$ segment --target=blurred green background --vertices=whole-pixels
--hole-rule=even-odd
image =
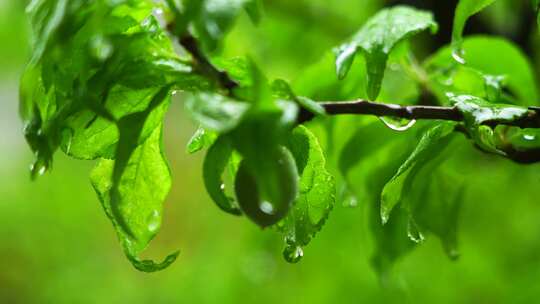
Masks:
[[[162,230],[147,252],[148,257],[161,257],[178,248],[182,249],[178,261],[164,271],[152,274],[141,273],[133,269],[122,253],[114,232],[90,185],[88,175],[93,163],[71,160],[58,153],[52,172],[34,182],[30,182],[28,168],[33,156],[24,141],[21,124],[17,114],[17,92],[18,78],[28,56],[28,29],[24,14],[25,0],[0,0],[0,303],[406,303],[537,303],[540,296],[540,203],[540,165],[520,166],[505,160],[478,153],[463,138],[457,141],[449,161],[470,185],[465,198],[459,224],[460,259],[454,262],[446,257],[437,239],[432,237],[397,263],[387,284],[382,285],[369,264],[374,248],[368,229],[366,209],[361,202],[356,209],[337,205],[325,227],[305,250],[305,258],[297,265],[286,264],[281,255],[282,241],[276,232],[261,230],[244,218],[231,217],[218,210],[205,193],[201,181],[202,155],[188,156],[184,147],[195,127],[183,113],[180,99],[175,102],[168,116],[166,129],[166,145],[174,179],[172,191],[166,203]],[[266,0],[266,17],[260,26],[254,28],[243,15],[227,39],[224,55],[251,54],[271,76],[293,80],[334,46],[353,33],[371,15],[389,2],[374,0]],[[488,30],[492,34],[506,35],[530,51],[535,49],[534,33],[527,33],[525,39],[515,33],[527,27],[521,6],[512,0],[502,1],[475,19],[470,31]],[[431,51],[449,38],[445,24],[437,38],[421,37],[414,45],[420,55]],[[437,0],[427,1],[399,1],[437,9]],[[437,19],[451,20],[452,11],[438,9]]]

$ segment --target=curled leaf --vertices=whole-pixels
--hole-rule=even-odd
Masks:
[[[171,179],[169,169],[161,150],[162,131],[160,125],[145,142],[134,150],[126,161],[125,168],[117,181],[113,178],[115,169],[117,165],[115,160],[101,160],[92,172],[91,177],[92,184],[98,195],[105,211],[115,228],[126,255],[135,267],[141,271],[150,272],[161,270],[171,264],[177,258],[177,252],[170,255],[162,262],[158,263],[150,260],[140,260],[138,256],[144,250],[160,229],[162,214],[162,204],[171,186]],[[124,223],[120,223],[120,216]],[[114,198],[116,192],[117,199]],[[118,210],[115,214],[114,209]]]
[[[238,125],[249,108],[249,104],[237,101],[216,93],[195,93],[192,97],[187,99],[185,106],[188,111],[196,122],[197,122],[203,127],[207,129],[223,133],[230,131]]]
[[[497,0],[460,0],[456,8],[454,19],[454,22],[452,34],[452,41],[453,55],[454,59],[460,63],[464,64],[466,59],[463,59],[463,51],[461,47],[463,40],[463,34],[466,23],[468,19],[496,1]]]
[[[203,168],[203,174],[205,187],[210,196],[220,209],[231,214],[238,215],[242,214],[240,210],[233,199],[227,196],[224,190],[225,186],[223,181],[222,176],[231,158],[233,151],[232,145],[229,139],[222,136],[215,141],[209,149],[204,161]]]
[[[510,105],[494,104],[477,97],[469,95],[456,95],[448,93],[448,97],[456,107],[463,115],[466,128],[471,137],[480,148],[488,152],[503,155],[506,154],[496,147],[493,128],[485,124],[490,122],[497,123],[510,123],[526,117],[529,113],[528,108]]]
[[[361,50],[365,57],[368,77],[367,94],[371,100],[375,100],[379,94],[389,55],[396,45],[405,40],[425,30],[429,30],[433,33],[437,32],[438,27],[431,13],[406,6],[398,6],[381,10],[378,14],[371,18],[354,36],[350,41],[343,44],[339,47],[335,49],[336,59],[336,69],[338,77],[342,79],[346,76],[358,51]]]

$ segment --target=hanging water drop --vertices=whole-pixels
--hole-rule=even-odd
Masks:
[[[393,130],[401,132],[406,131],[415,125],[416,121],[415,119],[411,120],[399,118],[387,117],[380,117],[379,119],[388,127]]]
[[[261,211],[265,213],[270,215],[274,214],[274,206],[268,201],[262,201],[259,206]]]
[[[38,155],[34,163],[30,165],[31,177],[32,179],[36,179],[39,175],[40,176],[44,175],[47,171],[48,167],[45,160],[44,160],[40,157]]]
[[[303,250],[301,246],[287,245],[283,251],[283,255],[286,261],[290,263],[296,263],[300,261],[302,259],[303,255]]]
[[[487,98],[489,101],[496,102],[500,97],[502,93],[503,83],[504,85],[505,78],[504,76],[496,75],[484,75],[483,78],[484,78],[484,82]]]
[[[422,243],[425,239],[424,235],[423,234],[420,230],[416,223],[413,219],[409,219],[407,231],[407,236],[408,234],[409,239],[416,243]]]

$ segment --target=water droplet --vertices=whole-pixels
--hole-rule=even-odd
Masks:
[[[462,64],[466,64],[466,60],[463,58],[464,54],[463,50],[457,49],[456,49],[452,52],[452,56],[458,63]]]
[[[499,99],[502,92],[502,88],[505,80],[505,76],[495,75],[484,75],[483,77],[487,96],[488,100],[494,102],[498,100]]]
[[[303,256],[303,250],[301,246],[287,245],[283,252],[283,255],[286,261],[290,263],[296,263],[300,261]]]
[[[158,231],[156,230],[159,230],[161,224],[161,220],[160,213],[156,210],[154,210],[148,215],[147,220],[147,228],[149,232],[154,233]]]
[[[91,41],[90,42],[90,49],[93,56],[98,60],[102,62],[108,59],[113,54],[114,48],[110,41],[108,39],[101,35],[96,35],[98,36],[93,37]]]
[[[271,202],[266,201],[262,201],[261,203],[260,201],[259,207],[261,211],[267,214],[272,215],[274,214],[274,207]]]
[[[409,219],[407,233],[409,239],[416,243],[422,243],[425,239],[424,235],[423,234],[420,230],[416,223],[411,219]]]
[[[447,249],[447,254],[451,260],[455,260],[458,259],[460,255],[459,252],[456,248],[449,248],[451,249]]]
[[[38,156],[33,164],[31,164],[30,168],[31,174],[31,178],[34,179],[39,176],[40,176],[44,175],[47,171],[48,167],[46,161],[40,157]]]
[[[405,131],[409,129],[415,125],[416,121],[417,120],[411,120],[403,119],[388,117],[380,117],[380,120],[388,127],[393,130],[401,132]]]
[[[342,202],[343,207],[354,208],[358,206],[358,200],[355,196],[351,195],[350,195],[345,198],[344,197],[343,204]]]
[[[225,189],[225,185],[223,182],[220,186],[220,188],[223,192]]]
[[[529,134],[525,134],[523,137],[523,139],[528,141],[532,141],[536,140],[536,136],[534,135]]]

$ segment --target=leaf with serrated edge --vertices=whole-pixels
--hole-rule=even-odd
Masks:
[[[163,155],[161,144],[162,138],[162,127],[158,126],[146,141],[135,149],[127,161],[125,169],[117,182],[118,194],[122,199],[118,202],[117,208],[132,233],[128,234],[118,221],[118,217],[113,212],[112,194],[115,183],[113,173],[116,165],[114,160],[101,160],[91,174],[92,185],[98,194],[106,214],[112,221],[127,257],[137,269],[147,272],[152,272],[165,268],[175,260],[178,252],[171,254],[160,264],[149,260],[139,260],[139,255],[158,232],[161,224],[162,210],[162,204],[171,186],[171,179],[168,165]]]
[[[335,195],[336,189],[334,177],[327,171],[325,157],[316,137],[306,127],[300,126],[294,129],[289,141],[289,147],[295,158],[300,176],[300,193],[288,215],[284,220],[283,225],[285,234],[286,246],[284,253],[286,259],[290,262],[296,262],[302,255],[301,247],[306,246],[317,232],[321,229],[329,215],[335,203]]]

